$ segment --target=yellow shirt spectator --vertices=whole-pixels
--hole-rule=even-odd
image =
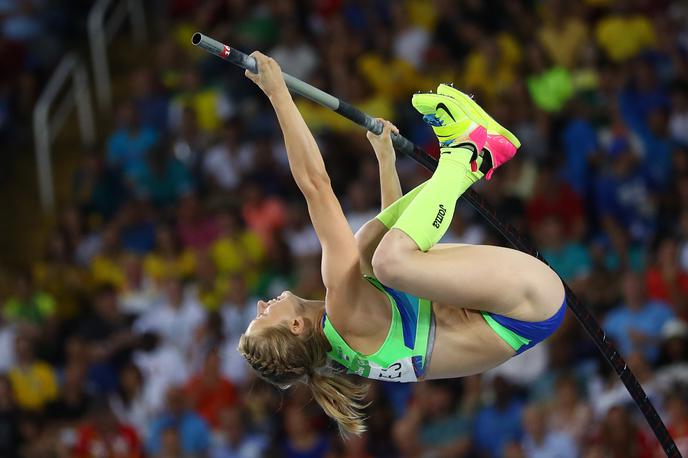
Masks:
[[[220,274],[235,274],[242,273],[247,284],[252,285],[257,281],[258,275],[258,268],[265,254],[265,250],[262,241],[255,233],[248,231],[244,231],[233,237],[223,236],[216,240],[211,247],[211,255],[216,266]]]
[[[40,410],[48,402],[57,397],[57,386],[55,374],[51,366],[44,362],[40,361],[36,361],[25,367],[16,366],[9,370],[9,377],[13,390],[17,404],[20,408],[28,410]]]
[[[589,33],[585,24],[577,18],[570,18],[559,23],[554,21],[545,24],[539,32],[538,37],[543,47],[552,61],[557,65],[571,69],[576,64],[588,41]]]
[[[392,57],[386,60],[376,53],[369,53],[360,57],[357,64],[360,73],[372,88],[376,95],[377,94],[393,100],[398,100],[402,98],[408,97],[409,93],[422,89],[424,80],[407,61]]]
[[[305,99],[299,98],[296,103],[302,116],[308,125],[310,129],[316,132],[324,130],[329,130],[341,133],[360,131],[360,127],[333,111],[316,104]],[[363,111],[385,119],[391,119],[394,115],[392,103],[388,98],[380,96],[367,98],[366,100],[354,103],[355,106]]]
[[[114,257],[103,255],[98,255],[93,258],[90,269],[92,280],[96,286],[108,284],[113,285],[115,288],[120,289],[125,285],[125,274],[119,257]]]
[[[641,15],[627,16],[612,15],[601,19],[597,24],[595,32],[596,38],[600,46],[613,61],[620,62],[629,59],[645,49],[652,47],[656,41],[655,31],[650,21]]]
[[[516,67],[521,58],[521,51],[514,39],[509,34],[500,34],[495,41],[486,41],[476,50],[470,53],[466,60],[466,68],[464,78],[464,87],[469,90],[477,90],[488,99],[493,99],[513,85],[516,79]]]
[[[145,257],[143,266],[145,274],[157,282],[167,278],[188,278],[192,276],[196,267],[196,259],[195,255],[192,251],[186,250],[175,257],[166,257],[159,253],[150,253]]]

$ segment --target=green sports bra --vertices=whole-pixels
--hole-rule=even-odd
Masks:
[[[428,365],[434,339],[435,327],[431,301],[424,299],[384,286],[376,278],[365,276],[367,280],[388,297],[392,310],[392,319],[386,339],[379,349],[371,355],[364,355],[352,349],[335,329],[325,313],[323,317],[323,326],[324,334],[332,348],[328,355],[330,360],[348,373],[371,379],[395,382],[415,382],[422,378]]]

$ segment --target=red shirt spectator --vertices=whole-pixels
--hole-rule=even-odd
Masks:
[[[111,411],[108,403],[101,403],[92,410],[89,421],[78,429],[75,449],[73,454],[74,458],[139,458],[143,456],[140,440],[135,430],[130,426],[119,423]]]
[[[581,199],[568,184],[557,179],[553,171],[548,168],[543,168],[539,174],[533,195],[527,204],[526,210],[529,227],[533,230],[538,227],[540,223],[549,218],[558,218],[568,230],[567,235],[577,238],[583,231],[584,213]]]
[[[220,228],[216,220],[212,216],[205,214],[196,197],[192,195],[188,195],[180,200],[180,206],[178,214],[178,227],[177,225],[179,239],[184,247],[197,250],[204,250],[210,246],[220,235]]]
[[[225,408],[234,406],[237,402],[237,391],[234,385],[221,375],[221,361],[218,348],[213,348],[206,356],[203,367],[200,372],[191,378],[186,387],[186,391],[191,403],[193,410],[202,417],[214,428],[219,427],[219,414]]]
[[[244,196],[244,204],[242,208],[242,215],[245,220],[248,227],[259,235],[268,249],[274,245],[274,236],[275,232],[282,228],[286,221],[286,210],[283,201],[278,198],[265,196],[262,189],[256,184],[246,184]]]
[[[667,238],[660,243],[657,252],[657,259],[655,264],[647,270],[645,279],[648,297],[652,299],[659,300],[671,305],[674,312],[682,319],[688,321],[688,273],[682,270],[679,262],[678,251],[678,245],[675,239]]]

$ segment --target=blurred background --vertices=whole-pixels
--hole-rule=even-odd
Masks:
[[[280,132],[267,101],[237,68],[190,45],[191,34],[197,30],[247,52],[262,50],[280,62],[284,70],[398,125],[404,135],[436,154],[436,139],[410,106],[410,95],[448,81],[472,95],[524,143],[517,157],[478,189],[505,219],[525,234],[593,312],[635,372],[685,455],[688,447],[688,2],[655,0],[515,1],[445,0],[153,0],[142,2],[123,0],[0,0],[0,457],[328,457],[533,457],[640,458],[663,456],[639,411],[571,314],[554,337],[483,376],[408,385],[375,383],[370,393],[369,432],[345,443],[305,390],[298,388],[282,393],[256,379],[235,350],[239,336],[255,313],[256,298],[271,298],[287,288],[306,298],[324,298],[319,271],[320,247],[289,171]],[[377,164],[362,130],[335,114],[299,99],[297,103],[316,137],[353,231],[379,211]],[[445,241],[478,244],[505,243],[462,201]],[[397,166],[406,191],[428,177],[427,171],[401,156]]]

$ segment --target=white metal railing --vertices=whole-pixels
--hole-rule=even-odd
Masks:
[[[91,57],[97,98],[99,107],[102,112],[108,111],[111,107],[111,85],[107,47],[121,28],[129,15],[131,21],[133,38],[138,43],[143,43],[146,38],[146,30],[145,15],[142,0],[98,0],[91,9],[88,16],[88,28]]]
[[[92,104],[86,67],[79,57],[73,52],[63,57],[41,94],[33,110],[33,122],[35,150],[40,198],[43,209],[47,211],[52,211],[54,207],[54,192],[52,171],[51,148],[52,143],[64,125],[72,110],[76,107],[81,138],[84,144],[92,144],[95,140],[95,131]],[[72,83],[60,99],[57,98],[71,79]],[[62,100],[51,117],[52,108],[57,100]]]

